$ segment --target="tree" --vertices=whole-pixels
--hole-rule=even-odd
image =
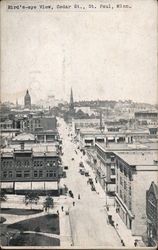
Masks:
[[[37,203],[39,200],[39,195],[36,193],[32,192],[25,195],[25,204],[27,205],[29,202],[31,205],[31,210],[32,208],[32,203],[38,204]]]
[[[6,194],[4,190],[1,190],[0,193],[0,201],[3,202],[1,201],[6,201],[7,199],[7,198]]]
[[[54,207],[54,201],[52,197],[48,196],[47,196],[44,203],[44,207],[46,211],[48,211],[49,214],[49,209]]]

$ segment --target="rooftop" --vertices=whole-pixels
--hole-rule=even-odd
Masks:
[[[118,156],[129,165],[135,166],[138,165],[140,166],[147,165],[145,166],[154,165],[158,166],[158,156],[157,151],[139,151],[133,150],[135,151],[121,152],[114,153]]]
[[[33,134],[29,133],[23,133],[21,134],[20,134],[13,138],[12,141],[24,141],[35,140],[35,136]]]
[[[119,151],[126,150],[130,151],[135,150],[158,150],[158,140],[145,140],[135,143],[131,144],[123,143],[108,143],[106,146],[106,143],[95,143],[100,147],[105,151]]]
[[[24,148],[24,152],[27,151],[28,151],[32,150],[33,154],[42,154],[46,152],[46,153],[48,152],[53,153],[51,152],[56,152],[56,145],[57,147],[58,143],[41,143],[43,144],[38,143],[40,144],[25,144]],[[18,144],[16,145],[10,145],[6,148],[1,149],[1,153],[2,151],[3,156],[8,154],[9,156],[9,154],[13,155],[12,154],[14,150],[19,151],[21,151],[22,153],[21,147],[22,146]]]

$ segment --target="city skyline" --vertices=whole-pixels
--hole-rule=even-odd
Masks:
[[[52,93],[59,99],[69,100],[70,88],[73,87],[74,97],[75,100],[89,100],[94,99],[121,100],[131,99],[138,102],[157,103],[157,65],[156,46],[157,34],[156,27],[153,16],[156,16],[156,8],[149,8],[151,2],[147,0],[143,7],[144,15],[143,20],[148,20],[145,26],[142,20],[142,16],[139,10],[140,2],[138,1],[132,10],[126,11],[122,14],[114,12],[90,13],[61,13],[37,13],[30,13],[2,12],[2,75],[1,79],[2,85],[2,100],[12,100],[14,101],[22,99],[27,87],[31,93],[33,104]],[[1,9],[5,8],[4,2]]]

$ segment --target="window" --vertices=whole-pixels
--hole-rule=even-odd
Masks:
[[[46,174],[47,177],[49,177],[49,171],[47,171]]]
[[[52,171],[49,172],[49,177],[53,177],[54,176],[54,172]]]
[[[40,166],[43,166],[43,162],[41,160],[40,162]]]
[[[29,167],[30,163],[29,165],[29,161],[26,161],[26,166]]]
[[[129,210],[133,209],[132,208],[131,201],[129,201]]]
[[[39,172],[39,177],[43,177],[43,171],[41,169]]]
[[[46,176],[49,177],[56,177],[56,173],[53,171],[47,171]]]
[[[123,180],[121,176],[120,177],[120,185],[123,185]]]
[[[34,162],[34,167],[38,166],[37,165],[37,162],[35,160]]]
[[[22,177],[22,171],[16,171],[16,177],[19,177],[17,178]]]
[[[115,169],[111,169],[111,175],[115,175]]]
[[[38,177],[38,171],[34,171],[34,177]]]
[[[24,171],[24,177],[26,178],[30,177],[30,171]]]
[[[12,171],[9,171],[8,176],[10,178],[12,178]]]
[[[127,190],[127,184],[125,180],[124,183],[124,189]]]
[[[132,174],[130,170],[129,175],[129,180],[132,181]]]
[[[127,178],[127,171],[128,170],[124,169],[124,174]]]
[[[122,200],[123,195],[122,197],[122,190],[120,190],[120,197]]]
[[[6,178],[7,178],[7,172],[5,170],[3,173],[3,177]]]
[[[19,161],[17,161],[17,167],[21,167],[21,162]]]
[[[124,202],[126,205],[127,202],[127,198],[125,194],[124,196]]]

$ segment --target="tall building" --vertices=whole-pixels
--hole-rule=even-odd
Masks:
[[[24,98],[24,106],[25,108],[29,108],[30,110],[31,106],[31,98],[28,90],[27,89],[26,94]]]
[[[72,88],[71,88],[70,101],[70,106],[69,107],[70,111],[74,111],[74,107],[73,94]]]
[[[152,180],[152,182],[149,188],[146,192],[146,206],[147,224],[147,229],[148,245],[150,246],[154,246],[158,239],[158,229],[157,231],[158,225],[158,187]]]

